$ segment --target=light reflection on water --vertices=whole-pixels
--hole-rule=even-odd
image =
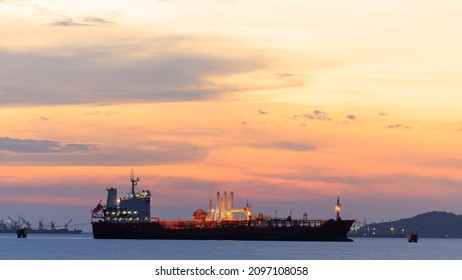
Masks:
[[[40,234],[29,234],[27,239],[16,238],[15,234],[0,234],[0,260],[89,260],[135,260],[139,259],[148,260],[175,260],[179,259],[210,260],[214,259],[219,260],[254,260],[277,259],[312,260],[451,260],[462,260],[462,239],[444,239],[420,238],[418,243],[408,243],[406,238],[354,238],[354,242],[302,242],[244,241],[217,241],[165,240],[94,240],[91,234],[85,233],[78,235]]]

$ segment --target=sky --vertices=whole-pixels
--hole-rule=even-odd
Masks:
[[[67,0],[0,0],[0,181],[0,217],[23,217],[35,224],[41,219],[63,224],[72,218],[74,224],[89,224],[92,207],[106,197],[106,187],[117,187],[121,196],[130,191],[130,169],[141,179],[139,189],[150,189],[153,194],[151,215],[167,219],[188,219],[197,208],[208,209],[208,199],[217,192],[234,191],[236,207],[250,201],[254,212],[283,216],[291,209],[296,218],[307,212],[310,218],[332,218],[337,195],[342,199],[342,217],[376,222],[400,219],[435,210],[462,214],[462,150],[460,146],[462,139],[462,5],[461,1],[371,0],[346,1],[196,0],[71,1]]]

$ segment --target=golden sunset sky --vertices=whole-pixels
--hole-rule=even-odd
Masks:
[[[307,211],[310,218],[333,218],[333,206],[338,195],[342,198],[343,216],[375,221],[403,218],[434,210],[462,213],[462,22],[462,1],[373,0],[343,1],[200,0],[126,1],[0,0],[0,165],[0,217],[21,215],[33,221],[43,218],[89,222],[91,210],[100,199],[105,199],[107,186],[117,187],[121,195],[129,191],[129,176],[131,167],[141,179],[140,187],[153,191],[152,214],[165,218],[188,218],[198,208],[207,209],[209,196],[216,191],[235,191],[237,206],[250,199],[255,212],[271,214],[277,209],[281,216],[291,209],[296,217]]]

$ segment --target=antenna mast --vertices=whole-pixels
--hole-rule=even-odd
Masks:
[[[139,177],[137,177],[135,181],[134,173],[134,169],[131,169],[130,174],[130,180],[132,184],[132,193],[134,197],[135,195],[135,186],[139,183],[136,183],[140,181]]]

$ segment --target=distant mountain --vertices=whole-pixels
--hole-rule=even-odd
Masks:
[[[418,215],[411,218],[407,218],[389,222],[368,224],[351,231],[351,236],[384,237],[398,237],[405,236],[411,232],[418,231],[419,237],[428,238],[462,238],[462,215],[457,215],[453,213],[438,211],[434,211]]]

